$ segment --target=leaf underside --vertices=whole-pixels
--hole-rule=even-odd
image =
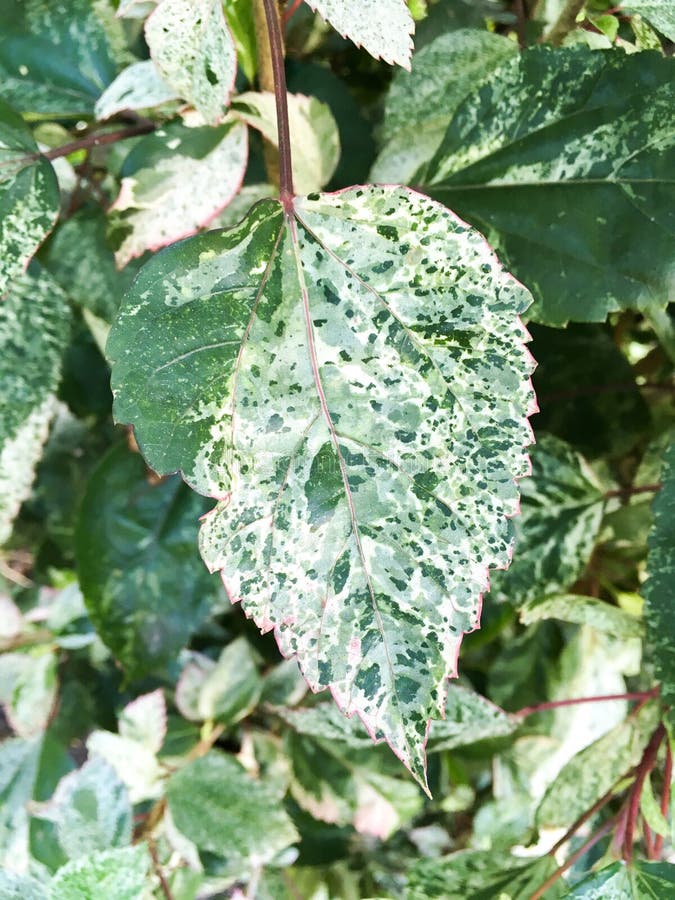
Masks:
[[[462,635],[478,626],[481,596],[488,586],[488,568],[507,566],[511,547],[510,517],[518,511],[517,478],[527,474],[532,361],[523,344],[528,337],[518,318],[529,302],[529,293],[502,270],[480,236],[438,204],[406,189],[368,187],[298,199],[286,214],[278,201],[262,201],[237,228],[198,236],[160,253],[145,266],[128,295],[109,342],[117,420],[134,424],[145,457],[158,473],[180,470],[193,489],[221,500],[202,525],[200,550],[209,568],[222,574],[228,593],[265,632],[273,628],[283,654],[296,656],[313,690],[329,687],[343,712],[358,713],[374,739],[384,739],[423,784],[427,722],[443,714],[446,678],[454,674]]]

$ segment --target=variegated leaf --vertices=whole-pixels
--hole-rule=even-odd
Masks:
[[[240,188],[246,167],[248,154],[247,128],[239,122],[230,122],[218,127],[190,127],[177,123],[172,123],[141,140],[126,158],[122,171],[123,178],[119,195],[113,207],[115,224],[125,234],[116,256],[118,265],[123,266],[149,249],[154,250],[194,233],[224,209]]]
[[[233,90],[237,67],[236,48],[225,19],[221,0],[163,0],[151,14],[145,24],[145,34],[151,57],[167,83],[182,97],[193,105],[209,123],[215,124],[222,120]]]
[[[0,296],[5,292],[10,281],[24,269],[39,245],[52,228],[58,215],[60,199],[56,176],[50,163],[39,155],[38,148],[27,126],[16,112],[0,100]]]
[[[675,5],[672,0],[630,0],[622,5],[624,10],[629,13],[637,13],[642,16],[671,41],[675,41]]]
[[[413,46],[412,37],[414,30],[414,21],[405,0],[307,0],[309,6],[317,12],[341,34],[366,50],[373,56],[392,64],[397,64],[409,69]]]
[[[489,568],[508,565],[511,546],[510,516],[519,508],[515,479],[527,473],[532,361],[522,342],[528,338],[518,318],[530,295],[502,270],[480,236],[438,204],[406,189],[370,187],[296,199],[286,213],[278,201],[262,201],[237,228],[198,236],[164,252],[146,264],[128,295],[109,342],[117,420],[133,423],[149,464],[162,474],[180,469],[194,489],[221,500],[202,527],[201,551],[211,571],[221,571],[229,593],[265,631],[274,629],[283,654],[296,656],[313,690],[329,687],[343,712],[358,713],[375,739],[385,739],[422,783],[428,721],[443,714],[447,677],[454,674],[462,634],[476,628]]]
[[[675,61],[650,52],[632,54],[592,51],[585,47],[555,48],[542,46],[527,50],[496,70],[456,111],[437,154],[425,172],[416,173],[415,182],[481,229],[509,269],[531,289],[536,300],[530,313],[534,320],[558,326],[570,321],[604,321],[609,313],[627,308],[643,309],[668,303],[675,284],[675,242],[673,234],[675,143]]]
[[[95,115],[101,121],[125,110],[149,109],[177,98],[176,92],[164,81],[153,60],[144,60],[132,64],[123,70],[106,89],[97,101],[95,107]]]

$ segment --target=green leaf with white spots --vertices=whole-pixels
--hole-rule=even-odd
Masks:
[[[48,900],[48,895],[46,887],[35,879],[29,876],[16,874],[12,872],[0,870],[0,900]]]
[[[165,82],[152,59],[133,63],[123,70],[106,89],[97,101],[95,107],[95,115],[101,121],[125,110],[145,110],[168,102],[177,98],[175,90]]]
[[[624,640],[642,636],[643,631],[642,620],[638,617],[630,614],[624,610],[605,601],[591,597],[569,594],[547,596],[528,601],[519,609],[520,621],[527,625],[550,618],[582,625],[586,625]]]
[[[507,736],[516,730],[517,722],[500,708],[479,694],[463,686],[456,685],[449,687],[444,718],[431,724],[428,748],[429,752],[434,752],[468,746],[478,741]]]
[[[675,701],[675,622],[673,616],[673,587],[675,583],[675,443],[671,443],[664,453],[661,477],[662,487],[653,502],[654,523],[648,540],[649,548],[647,567],[649,577],[642,590],[645,601],[644,612],[646,631],[646,656],[654,666],[656,677],[661,681],[661,696],[664,703],[672,708]],[[675,714],[669,712],[670,721],[675,723]]]
[[[665,304],[671,296],[675,277],[675,180],[675,61],[654,53],[594,52],[584,47],[554,49],[544,46],[525,51],[503,66],[459,106],[432,163],[414,181],[483,231],[508,268],[530,288],[536,299],[529,315],[537,321],[557,326],[572,321],[603,321],[611,311]]]
[[[229,594],[265,632],[273,628],[283,654],[296,656],[312,689],[330,688],[343,712],[359,715],[375,739],[385,739],[422,783],[428,720],[443,715],[447,678],[455,674],[461,635],[476,628],[490,567],[508,565],[511,547],[510,517],[519,509],[516,479],[527,473],[532,361],[523,344],[527,336],[518,318],[530,302],[528,293],[501,269],[482,238],[433,201],[401,188],[366,187],[296,199],[286,214],[278,201],[263,201],[234,229],[202,235],[169,249],[145,265],[130,291],[109,339],[117,420],[132,423],[148,463],[161,474],[178,470],[197,491],[221,499],[202,525],[201,550],[211,571],[221,571]]]
[[[288,94],[289,124],[292,151],[293,181],[297,193],[307,194],[323,188],[333,175],[340,159],[340,140],[336,122],[328,106],[313,97],[296,94]],[[274,94],[267,92],[249,92],[237,96],[231,106],[233,115],[260,131],[267,140],[278,147],[276,111]]]
[[[418,169],[432,159],[458,106],[497,67],[518,52],[517,44],[505,37],[474,29],[458,29],[441,35],[415,53],[410,72],[397,70],[386,98],[384,118],[381,133],[382,148],[371,170],[370,179],[375,182],[410,183]]]
[[[599,533],[605,505],[604,492],[587,464],[571,447],[553,436],[543,434],[531,451],[532,475],[521,482],[521,514],[515,521],[516,538],[513,561],[508,571],[495,573],[491,580],[491,597],[516,604],[561,592],[570,587],[582,573],[591,555]]]
[[[208,224],[235,196],[242,183],[247,163],[248,147],[246,126],[231,121],[216,128],[205,126],[190,127],[180,123],[172,123],[146,137],[135,146],[123,164],[120,194],[112,208],[114,212],[113,225],[123,238],[116,254],[118,265],[123,266],[149,249],[154,250],[194,233],[201,227]]]
[[[565,896],[566,900],[655,900],[675,895],[675,865],[663,862],[648,862],[640,860],[628,867],[623,861],[616,862],[588,876],[574,886]]]
[[[56,176],[50,162],[42,157],[29,129],[15,111],[0,100],[0,296],[5,293],[11,280],[22,272],[37,249],[54,225],[59,211],[60,196]]]
[[[233,90],[237,67],[236,48],[225,18],[221,0],[162,0],[146,21],[145,35],[152,59],[166,82],[180,96],[192,104],[210,125],[216,124],[222,120]]]
[[[376,58],[380,58],[389,63],[409,68],[413,46],[412,35],[414,31],[414,21],[405,0],[307,0],[308,5],[317,12],[343,36],[348,38]]]
[[[98,897],[108,900],[141,900],[148,895],[148,878],[151,868],[151,859],[145,844],[139,844],[133,847],[104,851],[71,861],[59,869],[49,885],[49,900],[81,900]]]
[[[4,708],[4,713],[11,727],[18,736],[25,738],[35,737],[44,731],[54,710],[58,688],[56,674],[57,660],[52,652],[38,652],[36,653],[0,653],[0,703]]]
[[[636,13],[642,16],[658,31],[671,41],[675,42],[675,4],[670,0],[630,0],[621,6],[623,11],[629,13]]]
[[[62,355],[69,336],[69,312],[67,300],[61,290],[43,270],[34,275],[26,273],[16,277],[10,290],[0,302],[0,545],[10,537],[13,521],[23,501],[29,496],[35,467],[40,457],[57,404],[55,394],[60,379]]]

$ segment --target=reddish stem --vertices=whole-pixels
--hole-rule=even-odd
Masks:
[[[663,785],[660,808],[664,818],[668,816],[670,801],[672,773],[673,773],[673,759],[670,741],[667,741],[666,758],[663,776],[664,781]],[[660,834],[655,837],[654,849],[655,859],[659,859],[663,848],[664,837]]]
[[[591,696],[583,698],[574,698],[555,701],[550,701],[524,708],[511,714],[516,717],[524,718],[546,710],[594,702],[599,702],[623,700],[647,700],[657,696],[659,692],[658,686],[648,691],[631,692],[620,694]]]
[[[263,0],[270,44],[270,52],[273,75],[277,117],[279,160],[279,175],[280,199],[287,214],[292,210],[294,193],[293,184],[291,146],[283,45],[276,0]]]
[[[88,149],[113,143],[132,137],[152,132],[156,128],[154,124],[144,122],[137,125],[116,131],[90,135],[40,154],[49,160],[53,160],[83,149]]]
[[[638,486],[630,486],[609,491],[605,493],[605,499],[616,497],[620,497],[622,498],[638,494],[658,492],[662,487],[662,483],[655,483],[653,484]]]
[[[646,856],[650,860],[655,860],[654,851],[654,843],[651,829],[643,816],[642,821],[642,827],[644,839]]]
[[[303,0],[294,0],[291,4],[284,12],[283,17],[284,25],[286,25],[297,10],[300,6]]]
[[[638,773],[629,796],[626,826],[623,842],[623,858],[629,864],[632,859],[634,834],[639,812],[640,799],[645,779],[655,766],[658,750],[665,735],[665,727],[661,724],[654,733],[648,743],[638,767]]]

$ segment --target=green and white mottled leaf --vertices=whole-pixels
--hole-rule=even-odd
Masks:
[[[507,38],[477,29],[461,29],[443,34],[413,54],[411,72],[397,70],[386,98],[384,118],[381,134],[381,150],[371,170],[370,179],[375,182],[410,183],[418,169],[432,159],[458,106],[494,69],[518,52],[517,44]]]
[[[132,811],[126,788],[108,762],[99,757],[94,757],[86,762],[82,767],[61,779],[50,801],[35,814],[41,818],[55,823],[59,844],[68,858],[73,859],[129,844],[132,836]]]
[[[118,265],[122,266],[148,250],[154,250],[194,233],[213,219],[235,196],[241,185],[247,163],[248,148],[247,131],[243,124],[231,122],[215,128],[205,126],[190,127],[177,123],[170,124],[141,140],[128,156],[123,167],[120,193],[113,207],[115,214],[114,223],[125,235],[116,254]]]
[[[10,282],[25,269],[30,259],[53,226],[58,216],[60,200],[59,189],[55,173],[49,161],[42,157],[29,129],[15,111],[0,100],[0,297],[5,293]]]
[[[193,105],[209,124],[216,124],[222,120],[233,90],[237,67],[236,48],[225,18],[221,0],[162,0],[146,21],[145,34],[151,57],[166,82],[182,97]]]
[[[440,858],[422,859],[415,863],[409,873],[406,896],[407,900],[495,900],[528,900],[556,869],[557,864],[552,857],[547,856],[537,859],[519,859],[506,853],[487,852],[483,850],[466,850]],[[563,895],[563,887],[558,883],[545,893],[547,900],[556,900]]]
[[[49,900],[84,900],[84,898],[105,898],[105,900],[140,900],[147,896],[148,878],[151,868],[151,859],[145,844],[139,844],[133,847],[103,851],[71,861],[59,869],[49,885]]]
[[[120,0],[117,12],[117,17],[132,19],[139,19],[143,20],[156,8],[158,0]]]
[[[653,790],[650,776],[648,773],[645,778],[640,797],[640,810],[645,822],[652,830],[656,834],[658,834],[665,838],[670,838],[671,834],[671,826],[662,812]]]
[[[603,321],[611,311],[665,304],[671,296],[675,279],[674,227],[675,185],[671,175],[675,165],[675,61],[656,53],[595,52],[583,47],[558,48],[544,46],[529,49],[495,71],[486,83],[460,105],[428,170],[417,174],[416,183],[482,230],[507,267],[531,289],[536,300],[529,314],[536,321],[560,326],[569,321]]]
[[[675,443],[671,443],[664,452],[661,476],[662,488],[656,496],[652,506],[654,521],[649,538],[649,551],[647,561],[648,581],[643,585],[642,592],[645,600],[644,613],[646,632],[646,657],[653,663],[656,676],[661,681],[661,696],[665,705],[672,706],[675,701],[675,623],[673,615],[673,588],[675,581]],[[674,716],[670,713],[671,722]]]
[[[179,710],[188,720],[199,721],[217,720],[227,723],[234,723],[245,717],[255,706],[260,695],[262,683],[250,644],[246,639],[240,638],[225,646],[217,662],[198,654],[184,667],[176,687],[175,701]]]
[[[270,863],[275,856],[298,840],[298,835],[287,814],[274,795],[264,784],[249,777],[235,759],[222,753],[213,751],[203,757],[189,763],[168,781],[166,791],[169,810],[175,827],[201,850],[213,853],[224,860],[228,868],[236,873]]]
[[[622,861],[616,862],[587,877],[573,886],[565,896],[566,900],[661,900],[673,895],[675,891],[675,866],[665,862],[648,862],[639,860],[629,867]]]
[[[298,193],[307,194],[323,188],[333,175],[340,159],[340,143],[337,125],[329,107],[314,97],[288,93],[289,123],[291,139],[294,187]],[[236,97],[232,104],[232,113],[246,123],[260,131],[266,139],[278,147],[276,111],[274,94],[267,92],[247,92]]]
[[[142,110],[152,108],[176,99],[176,92],[164,80],[152,59],[133,63],[122,71],[106,89],[96,102],[94,111],[97,119],[104,120],[124,110]]]
[[[17,874],[10,871],[0,870],[0,900],[49,900],[48,896],[47,889],[40,881],[30,876]]]
[[[167,730],[167,717],[166,704],[162,690],[158,689],[153,692],[141,695],[124,707],[119,718],[119,731],[121,736],[139,743],[155,754],[160,752]]]
[[[540,435],[531,452],[532,474],[521,482],[521,515],[515,520],[516,538],[513,561],[508,571],[495,573],[491,580],[491,597],[516,604],[559,593],[570,587],[581,574],[593,551],[600,529],[605,505],[604,492],[589,466],[570,446],[550,435]]]
[[[444,718],[432,723],[427,750],[433,752],[467,746],[478,741],[506,736],[515,731],[518,723],[501,709],[477,693],[460,685],[452,685],[448,691]]]
[[[675,42],[675,6],[671,0],[628,0],[622,7],[623,11],[629,13],[636,13],[642,16],[656,29],[671,41]]]
[[[626,640],[642,636],[643,628],[641,619],[610,603],[591,597],[569,594],[546,596],[527,601],[519,608],[520,621],[527,625],[547,619],[555,619],[581,625],[587,625],[599,631],[606,632],[617,638]]]
[[[440,717],[463,633],[476,628],[489,567],[508,565],[511,546],[510,518],[519,508],[516,482],[528,469],[531,360],[523,344],[527,336],[517,316],[529,304],[528,292],[503,272],[481,238],[436,203],[405,189],[368,187],[296,199],[287,215],[278,201],[263,201],[234,230],[204,234],[166,251],[145,266],[129,294],[109,340],[117,420],[132,423],[149,464],[160,473],[181,470],[194,489],[222,500],[202,525],[201,549],[210,570],[221,571],[229,594],[265,632],[273,628],[284,656],[296,655],[312,689],[329,688],[345,713],[358,713],[375,739],[385,739],[419,779],[424,780],[424,746],[429,718]]]
[[[27,805],[32,798],[38,773],[41,749],[41,737],[28,740],[17,738],[5,738],[0,745],[0,866],[7,866],[11,863],[12,870],[27,871],[29,857],[28,836],[29,823]]]
[[[137,677],[168,664],[206,617],[220,586],[203,568],[196,549],[197,519],[206,510],[204,501],[186,489],[177,477],[156,484],[149,483],[144,461],[121,445],[114,448],[106,455],[91,477],[81,507],[76,536],[76,552],[80,582],[90,617],[100,637],[132,676]]]
[[[376,58],[380,58],[391,64],[397,64],[409,69],[413,45],[414,21],[405,0],[307,0],[308,5],[317,12],[343,36],[348,38]]]
[[[539,826],[569,826],[584,812],[606,793],[634,766],[640,761],[643,752],[658,722],[658,711],[654,704],[648,704],[634,716],[624,721],[573,757],[562,770],[545,794],[537,811],[537,822]]]
[[[57,404],[55,394],[60,379],[62,354],[69,335],[69,312],[67,299],[60,289],[43,270],[35,275],[23,274],[16,277],[9,292],[0,301],[0,545],[10,537],[13,522],[22,502],[29,496],[35,467],[40,457]]]
[[[46,727],[55,705],[58,688],[56,670],[58,661],[52,652],[39,652],[33,653],[0,653],[0,703],[4,708],[4,712],[11,727],[19,737],[30,738],[39,735]]]

